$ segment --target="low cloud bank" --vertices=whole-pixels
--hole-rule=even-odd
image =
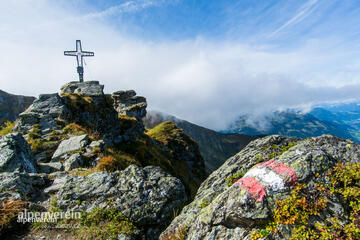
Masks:
[[[4,38],[0,39],[0,89],[16,94],[37,95],[41,93],[56,92],[66,82],[77,79],[74,59],[63,56],[63,51],[75,49],[75,39],[83,39],[83,50],[95,51],[95,58],[86,58],[85,78],[89,80],[95,79],[105,84],[105,91],[110,92],[122,89],[135,89],[139,95],[147,96],[149,108],[165,112],[212,129],[218,130],[226,128],[238,115],[245,114],[261,115],[272,111],[296,107],[306,109],[315,103],[341,101],[358,98],[360,90],[360,61],[356,59],[356,54],[343,47],[335,48],[339,39],[312,39],[295,48],[286,50],[267,45],[255,44],[233,41],[208,39],[200,37],[188,40],[155,42],[134,37],[111,28],[107,22],[97,18],[91,18],[88,14],[82,17],[73,12],[44,0],[33,4],[28,1],[20,4],[13,1],[1,4],[6,10],[0,19],[0,32]]]

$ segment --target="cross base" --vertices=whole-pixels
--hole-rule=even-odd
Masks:
[[[81,66],[77,67],[77,71],[79,75],[79,81],[82,82],[83,82],[83,75],[84,71],[83,67],[79,67]]]

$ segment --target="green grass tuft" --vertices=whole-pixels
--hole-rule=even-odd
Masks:
[[[16,121],[14,122],[7,121],[1,129],[0,127],[0,136],[3,136],[8,134],[12,132],[12,130],[15,126],[17,123]]]

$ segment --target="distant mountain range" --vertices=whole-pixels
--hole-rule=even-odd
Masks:
[[[169,120],[174,122],[179,128],[183,129],[185,133],[195,140],[199,145],[200,150],[201,154],[205,160],[205,167],[207,172],[211,173],[223,164],[225,160],[242,150],[249,142],[253,140],[258,138],[260,136],[250,136],[242,134],[232,133],[220,133],[175,117],[167,114],[155,111],[149,111],[146,116],[143,120],[145,127],[149,129],[154,127],[160,123]]]
[[[336,104],[319,106],[314,108],[310,113],[318,119],[336,124],[350,135],[353,140],[360,142],[360,107],[359,103],[354,103]]]
[[[256,117],[245,115],[241,116],[228,127],[223,133],[237,133],[251,135],[267,135],[276,134],[295,137],[304,138],[315,136],[319,136],[323,134],[331,134],[346,139],[351,139],[357,142],[360,142],[360,107],[358,103],[342,103],[340,104],[325,104],[314,107],[310,112],[304,113],[295,110],[279,111],[274,112],[261,117],[254,118]]]
[[[19,114],[32,104],[35,99],[35,97],[24,96],[20,95],[16,95],[10,94],[1,90],[0,91],[0,126],[4,124],[4,122],[9,121],[13,121],[17,119]]]

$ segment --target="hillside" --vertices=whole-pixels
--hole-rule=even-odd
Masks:
[[[0,90],[0,126],[2,126],[5,122],[10,121],[15,121],[18,117],[18,115],[22,112],[28,107],[30,106],[35,99],[35,97],[32,97],[17,95],[10,94]]]
[[[210,173],[212,172],[222,165],[226,159],[233,155],[237,153],[247,145],[251,141],[259,137],[256,136],[250,136],[242,134],[225,134],[214,131],[175,117],[170,115],[155,111],[149,111],[143,121],[146,128],[152,128],[157,125],[163,122],[168,121],[173,121],[179,128],[183,129],[185,133],[195,140],[199,145],[200,151],[205,161],[206,171]]]

